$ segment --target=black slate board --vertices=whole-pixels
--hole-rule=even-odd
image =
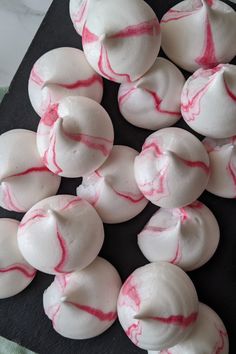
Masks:
[[[19,343],[40,354],[68,354],[72,353],[87,354],[123,354],[146,353],[133,345],[126,336],[117,322],[104,334],[94,339],[82,341],[68,340],[58,335],[52,328],[51,323],[44,314],[42,304],[42,294],[51,282],[53,277],[38,272],[35,279],[27,289],[15,297],[0,301],[0,335],[4,336]],[[228,200],[214,196],[206,192],[199,198],[213,211],[219,222],[221,231],[221,238],[219,248],[211,261],[198,270],[189,273],[196,287],[200,300],[210,306],[220,315],[228,330],[230,341],[230,354],[236,354],[236,258],[234,257],[236,249],[236,225],[235,221],[236,209],[235,200]],[[5,97],[0,107],[0,133],[16,128],[25,128],[36,130],[39,119],[31,107],[27,93],[27,84],[30,71],[35,61],[45,52],[56,47],[67,46],[81,48],[81,40],[74,30],[69,17],[68,6],[69,0],[54,1],[29,49],[11,85],[9,92]],[[100,255],[112,263],[118,270],[123,280],[135,269],[147,263],[136,245],[136,236],[157,208],[149,204],[141,214],[131,221],[116,225],[105,225],[106,239]],[[140,151],[142,144],[150,132],[132,126],[121,117],[116,100],[118,85],[104,80],[105,86],[104,98],[102,103],[111,116],[115,131],[115,143],[127,145]],[[172,6],[179,1],[173,0],[147,0],[157,14],[159,19]],[[79,183],[80,179],[64,179],[59,192],[75,194],[75,188]],[[22,215],[0,209],[0,216],[21,219]],[[176,125],[189,129],[182,120]],[[236,5],[225,1],[232,6],[236,9]],[[4,354],[0,349],[0,354]]]

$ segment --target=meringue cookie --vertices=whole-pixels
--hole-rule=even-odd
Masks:
[[[162,47],[165,53],[171,60],[182,68],[188,71],[193,72],[200,67],[208,68],[213,67],[220,63],[226,63],[231,61],[236,54],[235,37],[236,39],[236,13],[233,8],[221,1],[215,0],[185,0],[172,7],[163,17],[161,21]]]
[[[196,322],[198,311],[198,299],[196,291],[193,284],[188,276],[178,267],[166,262],[156,262],[137,269],[131,274],[122,287],[118,299],[118,318],[125,332],[134,344],[143,349],[152,350],[160,350],[175,345],[189,336]]]
[[[17,242],[17,232],[19,223],[17,220],[2,218],[0,221],[0,299],[6,298],[17,294],[26,288],[30,283],[33,279],[36,274],[36,272],[34,268],[28,264],[21,254],[18,247]]]
[[[70,16],[74,27],[78,34],[82,36],[82,34],[83,28],[87,18],[88,12],[89,7],[91,3],[91,0],[70,0],[69,7]]]
[[[21,253],[28,262],[37,269],[50,274],[66,273],[74,271],[76,269],[80,270],[92,262],[98,254],[103,243],[104,235],[103,224],[95,209],[86,201],[82,200],[78,197],[67,195],[59,195],[42,200],[38,203],[25,214],[19,226],[18,235],[18,243]]]
[[[140,213],[148,203],[147,199],[143,195],[140,191],[135,180],[134,173],[134,161],[139,152],[127,146],[117,146],[119,145],[113,147],[110,155],[103,165],[93,173],[84,177],[81,185],[77,189],[77,195],[86,200],[93,205],[104,222],[109,223],[119,223],[131,219]]]
[[[54,281],[44,293],[43,300],[44,309],[47,316],[52,320],[53,328],[60,334],[65,337],[73,339],[85,339],[97,336],[109,328],[117,318],[116,304],[121,285],[121,281],[119,275],[114,267],[108,262],[102,258],[97,257],[88,267],[80,271],[76,271],[66,275],[57,275]]]
[[[229,345],[228,336],[224,325],[222,321],[216,313],[209,307],[203,303],[199,303],[199,313],[197,321],[190,336],[186,340],[167,350],[157,351],[148,351],[148,354],[193,354],[212,353],[229,354]]]
[[[57,193],[61,180],[59,176],[55,176],[43,163],[37,150],[36,141],[36,133],[32,131],[21,129],[14,129],[5,133],[0,136],[0,206],[8,210],[19,212],[24,212],[31,208],[34,204],[43,199]]]
[[[180,108],[180,100],[181,94],[185,80],[183,75],[177,67],[168,60],[158,57],[149,71],[142,77],[138,80],[132,83],[125,83],[121,84],[118,95],[119,106],[121,113],[127,121],[136,126],[147,129],[155,130],[173,125],[178,121],[181,115]]]
[[[82,39],[83,47],[86,58],[92,67],[100,74],[104,77],[112,81],[119,82],[129,82],[134,81],[141,77],[153,64],[159,52],[161,39],[159,22],[154,12],[149,5],[142,0],[126,0],[112,1],[108,0],[98,1],[96,0],[88,12],[86,22],[83,28]]]
[[[146,198],[156,205],[166,208],[170,208],[181,207],[191,203],[199,197],[206,187],[209,177],[209,157],[202,143],[192,134],[185,130],[178,128],[164,128],[150,135],[146,140],[143,146],[140,154],[136,157],[134,165],[135,177],[139,187]]]
[[[166,209],[160,208],[152,217],[138,236],[138,245],[144,255],[150,262],[161,261],[166,261],[177,265],[187,271],[198,268],[207,262],[213,255],[218,245],[220,233],[217,221],[213,214],[205,205],[197,201],[185,207],[173,209]]]
[[[80,177],[93,171],[102,165],[109,155],[113,145],[114,133],[112,123],[109,116],[103,107],[96,102],[86,97],[66,97],[45,114],[41,119],[38,127],[37,136],[37,144],[39,152],[46,166],[55,174],[66,177]]]
[[[215,138],[226,138],[236,134],[236,66],[229,64],[221,64],[212,69],[200,69],[193,74],[186,82],[181,97],[181,109],[183,117],[187,124],[194,130],[203,135]]]
[[[41,117],[48,111],[50,107],[57,103],[62,99],[69,96],[86,96],[100,103],[103,95],[103,80],[90,66],[87,61],[83,52],[79,49],[68,47],[61,47],[48,51],[39,58],[34,65],[31,71],[28,84],[28,92],[31,103],[37,114]]]
[[[209,155],[210,161],[211,171],[211,175],[206,189],[210,192],[218,196],[226,198],[236,198],[236,137],[225,139],[214,139],[206,138],[202,141]]]

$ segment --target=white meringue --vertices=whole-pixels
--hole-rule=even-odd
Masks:
[[[59,102],[62,99],[69,96],[86,96],[100,103],[103,95],[103,80],[90,66],[87,61],[83,52],[79,49],[68,47],[61,47],[49,51],[42,55],[35,63],[31,71],[28,84],[28,92],[31,103],[37,114],[41,117],[55,104]]]
[[[203,145],[194,135],[183,129],[177,128],[164,128],[150,135],[146,140],[143,146],[140,154],[136,157],[134,165],[135,177],[138,185],[145,197],[153,203],[161,207],[168,208],[182,207],[193,202],[199,197],[206,187],[209,177],[209,157]]]
[[[141,348],[149,350],[160,350],[175,345],[189,336],[196,322],[198,311],[198,299],[196,291],[193,284],[187,274],[178,267],[166,262],[156,262],[137,269],[131,274],[122,287],[120,293],[118,300],[118,318],[124,330],[133,343]]]
[[[50,274],[66,273],[81,269],[85,267],[93,261],[98,254],[103,244],[104,236],[103,224],[95,209],[86,201],[78,197],[67,195],[59,195],[42,200],[38,203],[25,214],[19,226],[18,235],[18,244],[21,252],[26,260],[37,269]]]
[[[92,0],[70,0],[69,7],[70,16],[74,27],[78,34],[82,36],[82,34],[83,28],[87,18],[89,6],[90,6]]]
[[[33,279],[36,274],[35,270],[32,266],[28,264],[21,254],[18,247],[17,242],[17,232],[19,223],[17,220],[11,219],[2,218],[0,221],[0,299],[6,298],[17,294],[26,288],[30,283]]]
[[[102,165],[109,155],[113,145],[114,134],[113,127],[110,117],[103,107],[96,102],[86,97],[67,97],[62,100],[41,118],[38,128],[37,135],[37,144],[39,152],[46,166],[55,174],[66,177],[80,177],[93,171]]]
[[[205,205],[197,201],[185,207],[173,209],[166,209],[160,208],[152,217],[138,236],[138,245],[144,255],[150,262],[161,261],[166,261],[177,265],[187,271],[198,268],[207,262],[213,255],[218,245],[220,233],[217,221],[213,214]]]
[[[176,123],[181,116],[180,107],[180,100],[181,94],[185,80],[183,75],[177,67],[168,60],[163,58],[158,57],[151,69],[138,80],[132,83],[125,83],[121,84],[118,95],[119,108],[121,113],[127,121],[136,126],[143,128],[154,130],[170,126]]]
[[[194,130],[203,135],[215,138],[223,138],[230,137],[236,134],[236,65],[226,64],[221,64],[212,69],[200,69],[193,74],[186,82],[183,89],[181,99],[181,109],[183,117],[187,124]]]
[[[200,67],[208,68],[213,67],[220,63],[226,63],[232,60],[236,54],[235,37],[236,39],[236,13],[233,8],[221,1],[215,0],[185,0],[172,7],[163,17],[161,21],[162,47],[166,55],[174,62],[182,68],[188,71],[193,72]]]
[[[24,212],[31,208],[34,204],[43,199],[57,193],[61,180],[59,176],[55,176],[43,163],[37,150],[36,141],[36,133],[32,131],[21,129],[14,129],[0,135],[0,206],[8,210],[19,212]]]
[[[54,281],[44,293],[43,300],[44,309],[47,316],[52,320],[53,328],[60,334],[65,337],[73,339],[85,339],[97,336],[109,328],[117,318],[116,304],[121,285],[121,281],[119,275],[114,267],[108,262],[102,258],[97,257],[88,267],[80,271],[76,271],[66,275],[60,275],[56,276]]]
[[[142,0],[125,0],[113,1],[107,0],[99,1],[95,0],[87,15],[86,23],[83,28],[82,39],[83,47],[86,58],[92,67],[101,75],[110,80],[117,82],[130,82],[138,79],[152,66],[159,52],[161,39],[159,22],[154,12],[148,4]]]
[[[236,137],[225,139],[216,139],[206,138],[202,141],[209,155],[210,161],[211,171],[211,175],[206,189],[210,192],[218,196],[226,198],[236,198]]]
[[[227,332],[224,325],[222,321],[216,313],[209,307],[203,303],[199,303],[199,313],[197,321],[190,336],[184,341],[171,348],[165,350],[157,351],[148,351],[148,354],[206,354],[210,353],[223,354],[229,354],[229,344]]]
[[[127,146],[120,146],[118,145],[113,147],[110,155],[103,165],[93,173],[84,177],[81,185],[77,189],[77,195],[86,200],[93,205],[104,222],[109,223],[118,223],[126,221],[134,217],[140,213],[148,203],[147,199],[143,195],[140,191],[135,180],[134,173],[134,161],[139,152]]]

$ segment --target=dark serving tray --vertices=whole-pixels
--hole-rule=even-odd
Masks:
[[[105,333],[98,337],[90,340],[78,341],[65,339],[54,331],[49,320],[44,314],[42,303],[42,294],[52,281],[54,277],[38,272],[35,279],[27,289],[18,295],[8,299],[0,300],[0,335],[4,336],[19,343],[40,354],[67,354],[71,353],[88,354],[123,354],[146,353],[133,345],[126,336],[117,322]],[[236,245],[236,203],[234,199],[229,200],[217,197],[205,192],[200,199],[213,211],[219,222],[221,231],[221,238],[219,247],[215,255],[205,266],[189,274],[196,287],[200,300],[210,306],[220,315],[228,330],[230,342],[230,353],[236,354]],[[67,46],[81,48],[81,38],[76,34],[69,17],[69,0],[54,0],[11,85],[9,92],[5,97],[0,107],[0,133],[16,128],[25,128],[36,130],[39,119],[30,104],[27,93],[27,84],[30,71],[37,58],[47,51],[56,47]],[[136,236],[157,208],[150,203],[143,212],[131,221],[115,225],[105,225],[105,242],[101,252],[102,256],[111,262],[118,269],[123,281],[135,269],[147,263],[138,248],[136,241]],[[115,143],[127,145],[140,151],[145,138],[149,135],[150,131],[136,128],[125,121],[121,116],[118,109],[117,100],[118,85],[104,80],[105,86],[104,98],[102,103],[109,113],[113,121],[115,132]],[[159,19],[172,6],[178,2],[173,0],[147,0],[157,14]],[[75,188],[80,183],[80,179],[63,179],[59,193],[75,194]],[[21,219],[22,215],[0,209],[0,216]],[[176,124],[189,130],[183,121]],[[226,1],[228,3],[236,9],[236,5]]]

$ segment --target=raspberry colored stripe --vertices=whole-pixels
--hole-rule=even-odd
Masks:
[[[160,233],[165,231],[169,229],[169,228],[160,227],[154,226],[145,226],[143,230],[143,231],[147,231]]]
[[[179,263],[179,262],[181,258],[180,245],[179,241],[178,243],[175,255],[173,259],[171,260],[170,261],[171,264],[175,264]]]
[[[110,146],[112,145],[112,141],[109,140],[104,138],[91,136],[84,134],[75,134],[64,131],[64,135],[70,139],[75,141],[80,142],[87,146],[87,147],[95,150],[99,150],[104,156],[108,156],[110,152]],[[105,146],[108,145],[109,143],[109,146]]]
[[[65,241],[57,228],[57,239],[58,239],[61,251],[61,258],[59,262],[55,267],[54,270],[59,273],[69,273],[67,272],[66,272],[61,269],[65,264],[67,260],[67,246]]]
[[[156,92],[146,89],[144,89],[146,92],[150,94],[154,101],[156,111],[157,111],[164,114],[172,115],[176,116],[180,116],[180,111],[177,112],[165,110],[161,108],[162,99],[158,96]]]
[[[227,333],[226,332],[221,330],[217,328],[218,334],[219,332],[220,342],[214,353],[214,354],[218,354],[222,353],[225,345],[225,342],[224,337],[227,337]]]
[[[51,310],[50,308],[49,310],[49,314],[52,321],[53,328],[54,328],[56,324],[55,319],[56,321],[56,317],[60,309],[61,305],[62,304],[52,306],[54,309],[55,307],[55,309],[52,314],[50,314]]]
[[[19,226],[19,228],[23,228],[24,227],[30,222],[34,220],[40,218],[44,218],[48,216],[42,213],[44,212],[42,209],[42,212],[40,212],[36,210],[36,214],[32,215],[25,221],[20,223]]]
[[[226,80],[224,80],[225,87],[228,94],[236,104],[236,94],[233,93],[230,89],[226,82]]]
[[[154,320],[167,324],[175,325],[183,327],[187,327],[193,324],[197,319],[198,314],[196,313],[192,313],[192,314],[186,317],[185,317],[181,315],[174,315],[164,318],[166,317],[150,317],[150,319]]]
[[[210,167],[208,165],[201,161],[194,161],[186,160],[178,156],[178,159],[184,164],[189,167],[194,168],[199,168],[203,169],[206,174],[209,174],[210,170]]]
[[[157,19],[152,19],[152,20],[144,22],[134,25],[129,26],[118,32],[110,36],[107,37],[110,39],[125,38],[129,37],[145,35],[151,35],[151,36],[155,35],[154,30],[155,28],[157,31],[156,35],[160,30],[159,21],[158,23]]]
[[[97,318],[101,321],[114,321],[117,317],[117,313],[115,312],[108,312],[106,313],[99,309],[93,308],[89,306],[85,305],[83,305],[67,301],[65,302],[73,306],[82,311],[86,312],[91,315]]]
[[[233,169],[236,169],[236,168],[234,168],[231,163],[231,161],[228,165],[228,170],[232,178],[234,184],[236,187],[236,171]]]
[[[132,203],[138,203],[144,199],[144,196],[142,195],[130,195],[120,192],[116,191],[113,187],[112,189],[114,192],[114,193],[123,198],[126,199]]]
[[[32,81],[39,86],[43,86],[44,82],[44,80],[40,77],[35,68],[34,66],[33,68],[30,75],[30,80]]]
[[[161,149],[157,144],[156,142],[149,142],[151,143],[146,142],[143,146],[142,151],[143,153],[146,150],[150,149],[154,149],[154,153],[155,152],[157,156],[162,155],[163,155],[163,153]]]
[[[134,87],[132,88],[125,93],[121,96],[120,95],[118,102],[119,102],[119,106],[120,105],[124,104],[124,100],[125,102],[130,96],[134,91],[135,93],[136,88]]]
[[[72,207],[82,200],[80,197],[75,197],[75,198],[67,203],[66,204],[62,209],[59,210],[62,211],[63,211]]]
[[[35,276],[36,272],[36,270],[35,270],[32,272],[30,272],[30,271],[26,265],[20,264],[14,264],[16,265],[9,266],[5,268],[1,269],[0,268],[0,273],[8,273],[6,272],[16,271],[20,272],[28,278],[33,278]]]
[[[49,147],[47,151],[45,153],[43,159],[43,161],[47,166],[48,162],[48,155],[50,147],[52,151],[52,164],[54,165],[55,169],[53,172],[56,174],[59,174],[63,172],[63,171],[58,164],[56,158],[56,137],[54,133],[50,139]]]
[[[125,78],[126,83],[127,82],[131,82],[132,81],[130,76],[127,74],[121,74],[114,71],[111,65],[108,55],[107,49],[102,45],[101,44],[101,49],[98,63],[98,67],[103,76],[104,76],[110,80],[114,81],[118,80],[116,79],[116,75],[119,79],[121,77]],[[106,71],[106,70],[110,72],[110,74],[107,72]],[[115,76],[110,76],[113,75]]]
[[[206,19],[205,37],[204,39],[205,43],[204,44],[205,48],[202,56],[199,57],[195,60],[197,64],[203,67],[208,68],[206,67],[216,66],[218,62],[216,57],[215,48],[210,22],[208,16]]]
[[[56,121],[59,117],[58,110],[59,104],[54,104],[50,106],[49,106],[46,112],[42,117],[40,123],[50,127],[53,126]]]
[[[56,84],[54,85],[68,89],[72,89],[71,90],[80,88],[81,87],[88,87],[97,82],[101,84],[103,83],[102,78],[96,74],[94,74],[94,75],[87,79],[83,80],[79,80],[73,83],[69,84],[54,83]]]
[[[198,7],[195,11],[191,11],[187,12],[187,11],[185,12],[181,10],[177,10],[171,9],[164,15],[161,21],[161,25],[162,23],[166,23],[177,20],[187,17],[191,16],[199,9]]]
[[[2,183],[2,185],[4,196],[4,202],[6,206],[6,207],[17,212],[22,212],[25,210],[20,209],[15,203],[13,200],[13,195],[12,195],[9,187],[6,183]]]
[[[39,172],[50,172],[46,166],[41,166],[43,167],[33,167],[27,170],[14,175],[8,176],[11,177],[17,177],[25,175],[32,173]]]
[[[142,329],[140,323],[140,321],[136,322],[138,323],[135,323],[128,327],[128,328],[125,332],[127,336],[131,339],[134,344],[137,345],[139,344],[139,340],[138,338],[142,333]]]
[[[85,0],[82,4],[79,10],[76,15],[74,20],[76,23],[80,23],[82,20],[85,14],[85,11],[88,4],[88,2],[89,1]]]
[[[139,309],[141,301],[140,297],[135,284],[133,282],[133,277],[132,275],[128,277],[128,278],[125,282],[123,286],[121,292],[122,290],[122,295],[127,297],[131,299],[134,303],[136,305],[137,309]]]
[[[179,209],[182,223],[183,222],[185,222],[188,218],[188,214],[185,209],[184,207],[180,208]]]
[[[99,40],[99,37],[93,33],[85,26],[84,25],[82,38],[83,44],[84,45],[85,45],[89,43],[95,42]]]

